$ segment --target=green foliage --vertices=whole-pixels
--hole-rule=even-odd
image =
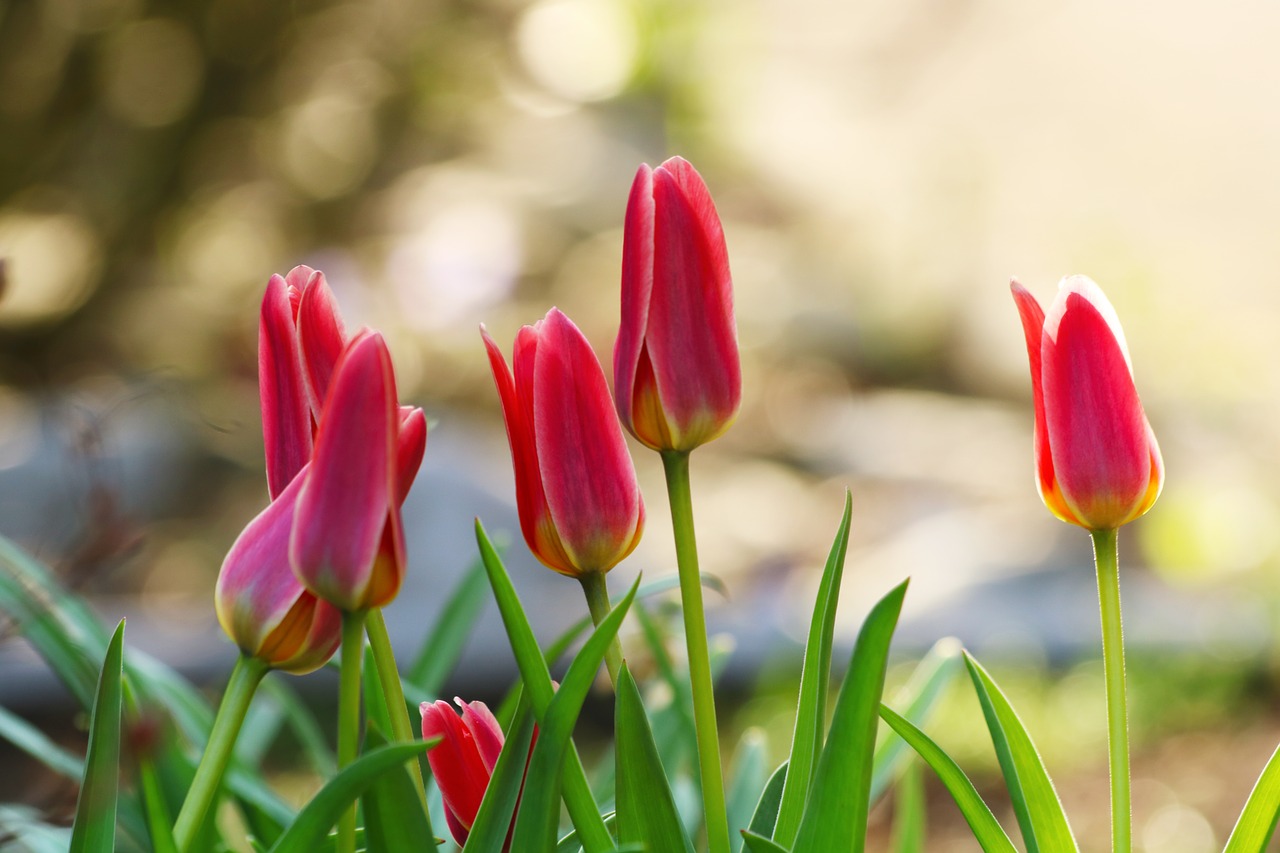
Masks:
[[[1280,748],[1278,748],[1268,762],[1257,781],[1236,824],[1223,853],[1263,853],[1270,841],[1280,815]]]
[[[407,768],[401,766],[392,768],[376,776],[364,793],[362,799],[365,834],[368,849],[388,853],[417,853],[429,845],[429,839],[434,839],[432,828]],[[388,740],[376,726],[370,725],[366,733],[366,746],[373,749],[388,745]]]
[[[115,849],[123,694],[123,647],[124,623],[122,619],[111,638],[102,667],[92,711],[84,776],[82,781],[70,845],[70,853],[112,853]]]

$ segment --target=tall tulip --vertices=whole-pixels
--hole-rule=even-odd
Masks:
[[[1099,287],[1085,276],[1064,277],[1047,316],[1033,296],[1016,280],[1010,284],[1022,321],[1030,363],[1035,401],[1035,451],[1038,485],[1045,504],[1058,518],[1091,530],[1115,529],[1144,514],[1156,501],[1164,478],[1160,451],[1137,394],[1128,351],[1116,314]]]
[[[466,702],[454,699],[461,711],[460,717],[446,701],[424,702],[420,706],[423,740],[442,739],[426,753],[432,773],[441,791],[445,809],[446,822],[454,839],[459,846],[464,845],[474,824],[482,801],[505,741],[500,725],[484,702]],[[510,842],[510,836],[502,849],[506,852]]]
[[[735,419],[741,402],[741,381],[731,279],[723,230],[705,183],[689,163],[675,156],[655,169],[643,164],[635,177],[626,212],[623,249],[621,323],[614,351],[614,374],[618,414],[629,431],[642,443],[655,450],[688,451],[721,435]]]
[[[482,326],[481,330],[502,404],[515,473],[517,501],[523,535],[531,551],[549,568],[573,578],[606,572],[634,550],[643,529],[644,508],[633,464],[609,396],[605,376],[587,340],[567,316],[553,308],[541,322],[521,328],[514,345],[514,376],[500,350]]]

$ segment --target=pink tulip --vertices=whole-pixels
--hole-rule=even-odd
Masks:
[[[623,424],[641,442],[655,450],[688,451],[723,434],[736,417],[741,401],[741,380],[731,280],[723,229],[704,181],[687,161],[673,157],[654,170],[642,164],[634,181],[626,212],[623,249],[621,323],[614,351],[614,374],[617,410]]]
[[[312,461],[298,498],[289,551],[294,570],[306,587],[345,612],[387,605],[400,589],[405,559],[400,507],[398,434],[401,418],[389,352],[380,334],[365,331],[351,341],[337,362],[321,413]]]
[[[303,476],[298,476],[241,533],[222,564],[215,591],[215,607],[221,626],[246,655],[260,659],[277,669],[298,674],[312,671],[325,663],[337,649],[340,639],[341,615],[334,607],[305,589],[295,576],[288,560],[288,542]]]
[[[521,329],[514,344],[514,377],[498,347],[482,327],[481,331],[503,407],[515,473],[517,501],[523,535],[532,552],[549,568],[569,576],[608,571],[635,548],[643,529],[644,509],[634,469],[598,360],[583,334],[562,312],[553,308],[541,322]]]
[[[1025,288],[1015,280],[1010,284],[1022,321],[1030,362],[1035,402],[1035,454],[1039,489],[1047,508],[1062,520],[1093,530],[1112,530],[1141,516],[1153,505],[1162,487],[1163,466],[1159,448],[1137,394],[1126,344],[1116,314],[1099,287],[1085,276],[1063,278],[1057,298],[1047,314]]]
[[[497,721],[484,703],[455,700],[462,713],[461,718],[446,701],[424,702],[421,706],[423,740],[441,738],[440,743],[430,749],[427,754],[432,773],[441,791],[450,832],[459,846],[464,845],[475,820],[504,743],[504,736]],[[503,852],[509,848],[510,834]]]

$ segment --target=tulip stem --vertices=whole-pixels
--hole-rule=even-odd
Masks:
[[[668,450],[662,452],[673,524],[694,709],[695,726],[707,837],[710,853],[730,853],[730,845],[724,786],[700,574],[697,551],[689,473],[689,452]]]
[[[1101,618],[1108,724],[1113,853],[1129,853],[1131,844],[1130,758],[1129,754],[1125,673],[1118,562],[1117,530],[1092,531],[1097,573]]]
[[[364,625],[367,611],[343,611],[342,627],[337,743],[337,761],[339,770],[353,763],[357,756],[360,730],[361,670],[364,640]],[[356,806],[354,802],[339,818],[336,853],[354,853],[356,846]]]
[[[394,741],[402,743],[411,743],[418,739],[411,718],[382,609],[378,608],[369,612],[365,625],[382,693],[388,708]],[[410,775],[425,813],[429,816],[421,765],[418,760],[409,761]]]
[[[191,849],[198,831],[219,789],[221,780],[232,754],[237,737],[257,688],[268,670],[268,665],[260,659],[241,655],[235,665],[224,693],[197,770],[175,823],[174,838],[178,850],[185,853]]]
[[[593,622],[598,627],[612,609],[608,593],[605,572],[594,571],[581,574],[578,579],[582,586]],[[616,635],[606,651],[605,662],[612,683],[616,686],[622,662],[622,655],[620,643]]]

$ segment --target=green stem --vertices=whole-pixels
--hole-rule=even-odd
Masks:
[[[689,475],[689,452],[663,451],[662,456],[666,477],[674,531],[693,700],[695,725],[707,836],[710,853],[729,853],[730,844],[724,787],[699,566],[698,561]]]
[[[175,824],[174,837],[178,849],[184,853],[192,848],[197,833],[218,791],[222,777],[232,754],[235,743],[256,689],[269,668],[263,660],[242,655],[235,664],[216,716],[203,754]]]
[[[1108,724],[1113,853],[1129,853],[1131,846],[1130,762],[1128,741],[1127,708],[1118,561],[1117,534],[1116,530],[1100,530],[1092,532],[1097,572],[1102,631]]]
[[[402,684],[382,609],[375,609],[369,613],[366,623],[366,631],[369,639],[375,666],[384,698],[388,708],[393,735],[396,742],[411,743],[418,739],[405,698]],[[409,761],[411,777],[425,813],[427,813],[427,803],[420,761]]]
[[[611,610],[606,580],[604,572],[591,572],[580,575],[578,579],[582,586],[593,622],[598,627]],[[616,686],[622,662],[622,655],[620,643],[616,635],[606,651],[605,662],[612,683]]]
[[[360,730],[361,669],[363,655],[365,611],[343,612],[342,630],[337,743],[337,758],[339,771],[355,761],[357,756]],[[354,802],[341,816],[338,824],[337,853],[354,853],[356,845],[356,806]]]

